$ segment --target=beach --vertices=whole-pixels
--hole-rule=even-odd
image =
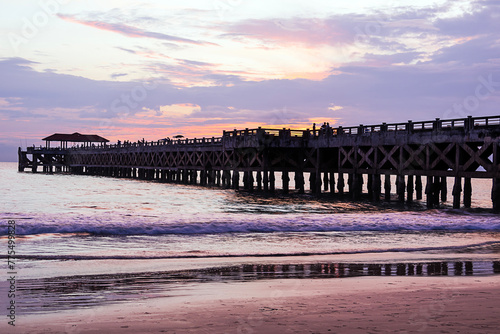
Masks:
[[[161,333],[179,334],[384,333],[500,333],[500,114],[500,1],[482,0],[449,1],[245,1],[241,0],[179,1],[38,1],[3,1],[0,24],[5,39],[0,46],[0,314],[0,334]]]
[[[497,306],[497,297],[500,292],[499,278],[489,277],[372,277],[337,279],[299,279],[262,281],[239,283],[217,283],[194,287],[184,295],[151,299],[138,302],[101,307],[85,310],[70,310],[55,314],[28,316],[19,320],[18,333],[494,333],[497,327],[500,310]]]
[[[15,327],[6,316],[0,324],[1,333],[400,333],[494,333],[499,312],[496,306],[500,279],[500,218],[489,210],[491,203],[486,191],[491,185],[481,180],[474,183],[474,189],[487,189],[475,196],[473,210],[453,210],[447,201],[439,209],[427,210],[418,202],[410,206],[391,203],[352,202],[336,198],[277,194],[270,196],[213,188],[79,175],[17,173],[15,164],[2,163],[0,169],[5,177],[0,190],[9,195],[3,198],[0,246],[4,251],[0,258],[7,264],[10,238],[15,240],[16,257],[12,268],[2,273],[16,280],[0,282],[0,294],[9,297],[9,288],[15,285],[15,296],[0,299],[0,305],[7,316],[9,303],[15,302]]]

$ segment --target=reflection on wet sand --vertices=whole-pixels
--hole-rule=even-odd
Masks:
[[[388,264],[332,263],[303,264],[293,265],[288,264],[284,265],[243,265],[237,270],[229,268],[221,268],[213,269],[214,273],[218,272],[220,276],[232,276],[239,279],[292,278],[333,278],[367,276],[409,276],[418,275],[425,276],[448,275],[452,276],[469,275],[477,275],[496,274],[500,273],[500,261],[493,262],[455,262],[409,263]]]
[[[236,281],[247,281],[267,279],[288,279],[341,278],[367,276],[459,276],[500,274],[500,261],[488,262],[466,262],[395,263],[377,263],[373,264],[351,263],[277,264],[245,264],[233,266],[184,271],[77,276],[24,280],[18,281],[18,302],[22,313],[35,313],[52,312],[72,308],[86,308],[111,303],[133,301],[140,299],[170,296],[183,289],[187,283],[194,283]]]

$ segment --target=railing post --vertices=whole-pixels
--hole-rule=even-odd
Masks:
[[[442,122],[441,122],[440,118],[436,118],[435,122],[433,124],[433,130],[441,130],[442,126]]]
[[[279,130],[279,137],[282,138],[286,138],[287,136],[287,132],[286,128],[282,128],[284,129]]]
[[[474,128],[474,124],[473,121],[472,116],[467,116],[467,119],[464,120],[465,124],[465,129],[466,131],[470,131]]]
[[[358,128],[358,135],[362,135],[364,132],[364,128],[365,128],[363,124],[360,124]]]
[[[409,134],[413,133],[414,129],[414,125],[412,121],[413,120],[409,120],[407,124],[407,130]]]

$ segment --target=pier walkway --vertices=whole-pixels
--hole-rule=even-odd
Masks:
[[[471,178],[488,178],[493,180],[491,196],[494,210],[500,210],[500,116],[487,117],[470,117],[458,119],[371,125],[361,125],[353,127],[334,127],[324,126],[310,130],[270,129],[264,128],[224,131],[222,137],[214,138],[161,140],[162,141],[91,145],[65,148],[39,148],[29,147],[24,151],[19,147],[19,171],[30,170],[37,173],[39,166],[45,172],[62,172],[174,182],[269,192],[275,191],[322,194],[330,193],[358,200],[366,193],[372,201],[391,200],[391,191],[395,190],[397,200],[401,202],[425,199],[429,208],[438,207],[447,197],[447,182],[453,181],[453,207],[470,207],[472,193]],[[391,174],[397,182],[391,182]],[[277,176],[281,178],[281,182],[276,181]]]

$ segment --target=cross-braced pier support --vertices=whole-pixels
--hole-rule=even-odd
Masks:
[[[432,121],[331,128],[327,127],[315,131],[282,129],[251,129],[228,131],[220,138],[182,139],[171,141],[144,142],[71,148],[29,148],[25,151],[18,149],[19,171],[30,170],[37,173],[39,167],[46,173],[61,172],[180,183],[269,192],[279,191],[303,193],[307,191],[317,195],[330,194],[340,198],[348,191],[350,199],[357,200],[363,199],[391,201],[391,196],[403,204],[421,200],[425,192],[425,201],[429,208],[436,208],[447,202],[448,182],[452,182],[453,207],[472,207],[472,178],[485,178],[493,180],[491,195],[493,207],[500,211],[500,161],[499,156],[500,116]]]

